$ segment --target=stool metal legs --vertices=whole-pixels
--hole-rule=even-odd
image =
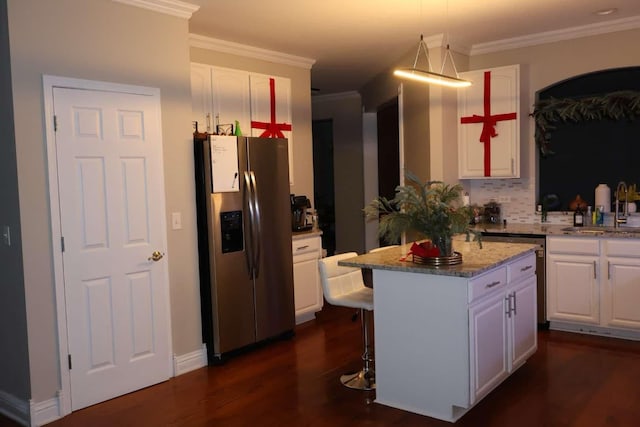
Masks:
[[[375,390],[375,373],[372,366],[373,362],[373,359],[370,354],[369,333],[369,317],[371,313],[369,313],[364,309],[360,309],[364,351],[362,355],[363,365],[362,370],[352,374],[348,374],[340,376],[341,383],[347,387],[360,390]]]

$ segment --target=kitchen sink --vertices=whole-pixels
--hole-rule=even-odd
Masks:
[[[589,226],[585,227],[568,227],[561,229],[564,231],[580,234],[599,235],[606,233],[637,235],[640,236],[640,228],[630,227],[620,227],[616,228],[611,226]]]

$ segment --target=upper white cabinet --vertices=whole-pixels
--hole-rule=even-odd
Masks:
[[[291,82],[288,78],[252,73],[246,71],[212,66],[204,64],[191,63],[191,74],[192,116],[198,123],[198,130],[202,132],[217,133],[217,125],[233,125],[235,130],[237,120],[243,136],[274,136],[288,138],[289,170],[290,185],[293,185],[293,133],[291,101]]]
[[[458,159],[460,179],[515,178],[520,178],[520,125],[519,64],[489,69],[469,71],[459,74],[463,78],[472,81],[472,86],[458,90]]]

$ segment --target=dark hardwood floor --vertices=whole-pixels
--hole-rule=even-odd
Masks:
[[[373,403],[375,393],[346,389],[338,381],[339,374],[358,369],[361,349],[359,322],[351,322],[352,310],[327,306],[316,319],[298,327],[294,338],[269,344],[229,359],[224,365],[199,369],[154,386],[79,411],[48,425],[52,427],[109,426],[445,426],[449,423]],[[539,350],[528,362],[457,422],[455,426],[580,426],[640,426],[640,342],[551,331],[539,331]],[[0,426],[18,426],[0,415]]]

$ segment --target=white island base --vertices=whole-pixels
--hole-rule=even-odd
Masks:
[[[391,270],[373,265],[375,341],[376,402],[381,404],[451,422],[458,420],[480,400],[527,360],[537,349],[535,254],[529,251],[498,266],[471,277]]]

